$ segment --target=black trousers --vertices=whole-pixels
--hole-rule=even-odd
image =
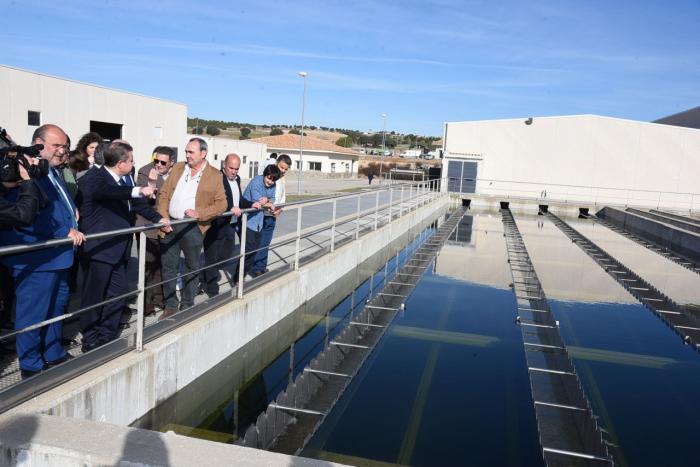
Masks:
[[[224,270],[231,274],[232,282],[237,281],[238,260],[232,260],[215,266],[211,266],[217,263],[233,257],[235,245],[235,231],[233,225],[227,224],[227,225],[207,231],[203,242],[204,246],[205,269],[202,273],[201,282],[206,293],[210,296],[219,294],[219,280],[220,276],[219,271]]]
[[[128,259],[124,258],[116,264],[110,264],[88,259],[82,264],[86,267],[84,278],[81,306],[82,308],[96,304],[105,300],[125,294],[128,288],[126,270]],[[100,345],[108,342],[117,337],[122,313],[126,304],[126,299],[122,298],[92,309],[81,314],[80,320],[83,337],[83,344],[94,345]]]

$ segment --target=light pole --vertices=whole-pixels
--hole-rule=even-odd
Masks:
[[[302,102],[301,126],[300,145],[299,163],[298,172],[298,194],[301,194],[302,173],[303,165],[303,148],[304,126],[305,100],[307,84],[307,80],[308,72],[301,71],[296,74],[304,79],[304,86]]]
[[[385,153],[385,141],[386,123],[386,119],[387,115],[383,113],[380,115],[383,119],[382,144],[382,152],[380,158],[380,171],[379,175],[380,179],[380,184],[383,183],[382,175],[383,169],[383,160]]]

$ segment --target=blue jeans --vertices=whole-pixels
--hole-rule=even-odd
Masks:
[[[252,273],[262,272],[266,269],[268,260],[268,248],[271,243],[276,223],[276,218],[273,216],[264,216],[263,226],[260,232],[260,242],[257,248],[262,248],[256,254],[251,270]]]

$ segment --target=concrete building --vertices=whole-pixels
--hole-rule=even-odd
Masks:
[[[201,135],[187,134],[187,140],[196,137],[202,138],[207,142],[208,148],[207,160],[213,166],[219,169],[226,155],[230,153],[237,153],[241,158],[241,166],[239,172],[239,176],[243,179],[249,179],[256,175],[261,162],[268,157],[266,144],[250,140],[236,140],[228,138]]]
[[[303,139],[303,171],[317,172],[325,174],[343,174],[347,176],[357,176],[358,162],[360,154],[355,150],[339,146],[331,142],[306,135]],[[274,153],[280,154],[284,153],[289,155],[293,162],[293,169],[298,170],[301,139],[300,135],[285,134],[252,139],[251,141],[266,144],[268,155]]]
[[[444,133],[443,189],[464,194],[491,195],[514,198],[540,199],[570,203],[584,201],[596,204],[634,205],[644,207],[661,207],[680,210],[700,210],[700,191],[696,179],[700,169],[700,130],[592,115],[569,116],[446,123]]]
[[[66,131],[75,145],[83,134],[94,130],[106,139],[124,138],[130,142],[134,148],[135,166],[140,167],[148,162],[154,147],[164,145],[180,148],[179,160],[183,159],[182,151],[186,142],[187,105],[177,102],[145,96],[95,85],[0,65],[0,123],[18,144],[29,144],[32,134],[38,126],[47,123],[57,124]]]

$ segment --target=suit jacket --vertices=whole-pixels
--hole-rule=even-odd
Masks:
[[[209,229],[212,221],[216,216],[222,213],[226,210],[227,202],[225,191],[220,172],[206,163],[197,189],[195,201],[195,209],[199,214],[199,220],[198,225],[203,235]],[[160,192],[157,203],[159,213],[165,218],[169,219],[169,205],[178,183],[185,170],[190,170],[185,162],[181,162],[174,165],[168,178],[163,185]]]
[[[234,227],[231,223],[232,217],[224,217],[222,218],[217,218],[212,221],[211,229],[206,235],[215,235],[220,236],[226,232],[220,232],[229,226]],[[222,181],[226,196],[227,204],[226,211],[230,211],[234,207],[233,196],[231,188],[225,173],[222,169],[221,173],[222,175]],[[236,176],[235,182],[237,183],[240,195],[238,208],[244,209],[252,207],[253,202],[243,197],[243,192],[240,185],[240,177]],[[236,230],[240,229],[240,220],[236,226]]]
[[[90,234],[133,227],[136,212],[153,222],[158,222],[162,217],[141,198],[131,198],[132,187],[119,185],[104,166],[92,174],[80,178],[78,182],[82,200],[81,219],[81,231],[86,234]],[[87,240],[83,247],[83,252],[89,259],[110,264],[115,264],[129,255],[133,234],[104,238]]]
[[[65,238],[74,224],[73,213],[65,203],[61,195],[56,189],[47,175],[34,180],[38,187],[44,193],[46,204],[39,209],[31,225],[25,227],[0,231],[0,245],[29,244],[55,239]],[[74,250],[72,245],[61,246],[30,251],[25,253],[0,257],[0,261],[15,271],[54,271],[68,268],[72,266],[74,257]],[[6,198],[13,203],[17,200],[19,190],[15,188],[9,192]],[[68,194],[68,189],[59,178],[58,182]]]

